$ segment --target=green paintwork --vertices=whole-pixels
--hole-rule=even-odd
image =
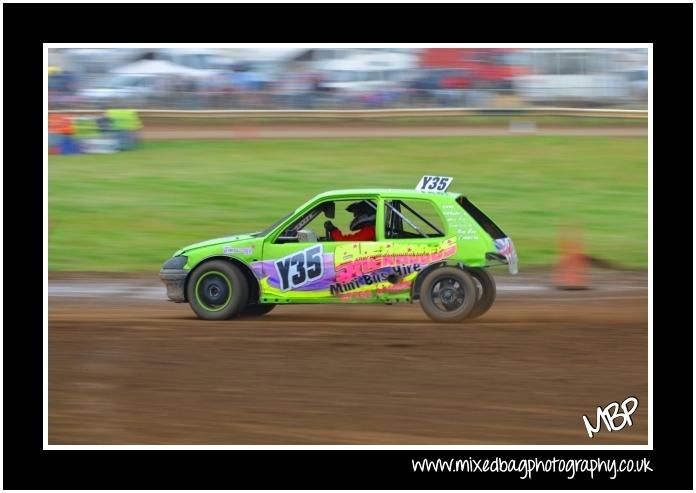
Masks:
[[[319,194],[298,208],[273,228],[264,232],[237,235],[213,239],[190,245],[179,250],[174,254],[187,256],[186,270],[192,270],[202,262],[215,258],[230,258],[249,268],[258,280],[261,303],[362,303],[411,301],[412,297],[410,286],[422,270],[435,261],[471,267],[486,267],[491,265],[486,258],[486,254],[497,252],[493,239],[455,200],[463,194],[455,193],[426,193],[413,190],[350,189],[333,191]],[[304,288],[281,289],[273,262],[309,249],[320,244],[324,255],[332,258],[333,268],[338,268],[345,258],[350,265],[360,265],[368,271],[381,265],[366,265],[364,258],[376,259],[386,265],[408,263],[408,255],[416,256],[419,267],[401,275],[397,284],[379,278],[366,285],[348,285],[346,293],[338,292],[335,285],[338,274],[331,280],[335,287],[324,286],[312,288],[314,281]],[[346,242],[276,243],[276,239],[298,218],[324,201],[372,199],[377,203],[376,226],[377,241]],[[444,230],[444,237],[387,239],[384,235],[384,202],[393,199],[431,202],[440,217]],[[311,223],[313,229],[325,221],[322,214]],[[324,266],[324,277],[330,271]],[[315,231],[318,236],[323,236],[323,231]],[[324,278],[324,284],[330,281]]]
[[[207,247],[215,246],[225,244],[225,245],[234,243],[236,244],[245,240],[254,239],[253,234],[240,234],[203,241],[198,243],[192,244],[174,253],[174,256],[182,255],[185,252],[189,252],[195,250],[205,249]]]

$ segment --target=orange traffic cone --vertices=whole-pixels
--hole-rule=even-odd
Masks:
[[[587,255],[585,254],[582,242],[577,237],[571,238],[566,237],[561,239],[559,243],[560,251],[560,257],[554,273],[554,284],[557,289],[570,290],[581,290],[589,288],[588,275],[588,270],[589,264]]]

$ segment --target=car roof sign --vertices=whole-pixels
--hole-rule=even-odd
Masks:
[[[427,192],[445,192],[450,185],[453,179],[452,177],[435,176],[426,175],[421,178],[416,187],[416,191]]]

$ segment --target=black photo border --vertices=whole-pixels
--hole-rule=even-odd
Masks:
[[[692,60],[692,4],[165,4],[4,4],[4,217],[6,245],[4,267],[4,488],[13,489],[549,489],[692,489],[693,424],[692,419],[693,332],[682,312],[693,305],[688,262],[694,248],[686,248],[688,228],[668,228],[667,224],[692,220],[686,198],[692,196]],[[38,294],[28,296],[23,288],[42,279],[43,241],[38,222],[43,213],[42,180],[43,145],[37,136],[42,135],[42,43],[172,43],[176,42],[239,43],[420,43],[653,43],[654,117],[654,239],[653,259],[660,268],[654,268],[654,451],[394,450],[42,450],[42,313],[37,308]],[[563,474],[537,473],[530,479],[520,479],[518,473],[478,474],[413,472],[411,459],[496,458],[650,459],[652,473],[594,476],[578,473],[573,481]],[[668,389],[681,389],[673,396]]]

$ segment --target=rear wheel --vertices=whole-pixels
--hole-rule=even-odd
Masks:
[[[471,275],[461,269],[454,267],[441,267],[435,269],[427,274],[421,285],[419,295],[422,309],[432,320],[440,322],[456,322],[467,318],[475,305],[476,297],[476,287]]]
[[[496,286],[494,278],[486,269],[477,268],[467,269],[474,281],[476,289],[476,300],[473,308],[467,318],[472,319],[479,317],[487,312],[493,304],[496,298]]]
[[[187,284],[187,298],[192,309],[200,318],[210,320],[222,320],[235,317],[242,311],[248,298],[248,285],[244,276],[236,266],[225,261],[215,260],[200,265],[192,274]]]
[[[272,304],[249,304],[243,309],[241,316],[260,316],[264,315],[268,313],[275,308],[276,305]]]

